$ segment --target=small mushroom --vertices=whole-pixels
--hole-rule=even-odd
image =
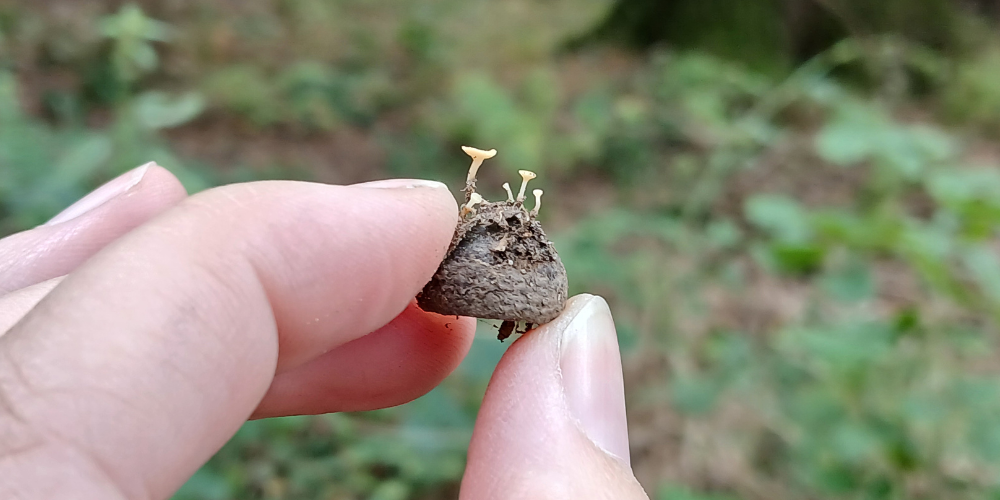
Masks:
[[[494,157],[497,152],[495,149],[488,150],[482,150],[475,148],[466,146],[462,146],[463,151],[473,159],[467,177],[467,183],[472,183],[475,181],[478,170],[484,160]]]
[[[482,203],[484,200],[482,196],[477,193],[470,193],[470,200],[466,204],[462,206],[460,213],[460,217],[465,217],[467,214],[475,212],[475,205]]]
[[[544,191],[540,189],[534,189],[532,192],[535,198],[535,204],[533,209],[528,213],[532,217],[537,217],[541,204],[541,197]]]
[[[519,170],[518,173],[522,178],[522,182],[516,201],[523,204],[525,197],[525,192],[528,181],[537,177],[535,173],[527,170]]]
[[[505,182],[502,187],[506,192],[508,196],[507,202],[515,202],[514,197],[509,185],[510,184]]]
[[[417,304],[422,310],[445,315],[473,316],[504,321],[499,337],[503,339],[517,331],[527,331],[535,324],[547,323],[557,317],[566,307],[568,285],[565,267],[536,217],[540,209],[542,190],[534,189],[535,204],[530,213],[524,201],[527,183],[537,175],[532,171],[519,171],[523,182],[518,193],[512,192],[512,185],[501,182],[507,194],[507,202],[489,202],[476,192],[476,169],[482,160],[494,153],[465,148],[473,160],[460,209],[461,216],[444,259],[433,276],[417,296]]]

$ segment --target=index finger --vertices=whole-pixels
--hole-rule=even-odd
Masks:
[[[16,480],[0,486],[23,492],[47,488],[46,497],[76,496],[94,477],[105,481],[103,493],[128,498],[165,498],[229,438],[256,407],[276,372],[303,364],[318,355],[383,326],[403,310],[435,270],[447,248],[458,216],[455,201],[443,185],[421,181],[396,181],[369,186],[347,187],[288,182],[268,182],[229,186],[197,195],[119,240],[72,273],[0,341],[0,453],[20,450],[15,460],[0,460],[0,476]]]

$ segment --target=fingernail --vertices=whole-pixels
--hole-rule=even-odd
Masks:
[[[48,221],[45,225],[54,225],[74,219],[87,213],[122,194],[127,192],[141,182],[148,169],[156,163],[150,162],[127,172],[109,181],[73,204]]]
[[[353,185],[353,187],[380,189],[412,189],[419,188],[442,189],[447,189],[446,185],[440,182],[420,179],[388,179],[362,183]]]
[[[629,450],[622,365],[614,322],[608,305],[602,297],[590,295],[582,295],[572,298],[567,304],[567,313],[574,315],[562,333],[560,365],[564,389],[571,414],[575,417],[585,434],[602,449],[630,466]]]

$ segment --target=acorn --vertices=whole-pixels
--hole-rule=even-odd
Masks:
[[[559,315],[564,308],[568,293],[567,272],[553,244],[548,240],[537,217],[541,202],[542,190],[534,190],[535,204],[530,213],[524,206],[526,183],[537,176],[533,172],[521,170],[522,183],[516,199],[506,183],[508,200],[500,202],[485,201],[475,190],[475,176],[483,160],[496,154],[495,150],[486,151],[462,147],[474,159],[466,183],[466,203],[460,209],[460,219],[446,256],[436,272],[417,297],[418,306],[427,311],[447,315],[467,316],[503,321],[498,338],[501,342],[514,332],[516,323],[525,324],[525,332],[535,325],[547,323]]]

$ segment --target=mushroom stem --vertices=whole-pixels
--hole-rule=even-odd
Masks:
[[[478,170],[482,163],[483,163],[484,159],[480,157],[473,157],[473,160],[468,172],[467,179],[467,184],[475,181]]]
[[[537,175],[533,172],[525,170],[519,170],[518,173],[522,178],[522,182],[516,201],[523,204],[525,197],[525,192],[528,181],[535,178]]]
[[[507,201],[510,202],[514,202],[515,200],[512,191],[511,191],[509,183],[504,183],[502,187],[506,192],[508,197]]]
[[[544,191],[540,189],[534,189],[532,192],[535,198],[535,204],[533,209],[529,213],[530,216],[535,217],[537,216],[541,205],[541,197]]]

